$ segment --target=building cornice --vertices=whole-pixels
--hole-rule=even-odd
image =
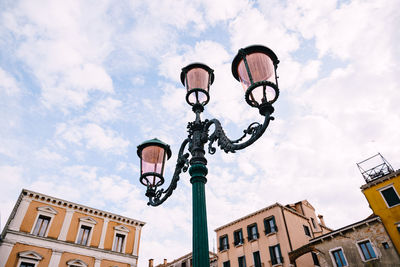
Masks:
[[[367,189],[385,181],[389,180],[396,177],[400,175],[400,169],[396,171],[395,171],[377,179],[371,181],[361,186],[360,189],[363,190]]]
[[[143,227],[145,224],[145,222],[119,215],[109,212],[93,208],[83,205],[61,199],[40,193],[25,189],[23,189],[20,197],[17,203],[16,208],[19,205],[20,199],[24,196],[31,198],[33,200],[59,207],[72,209],[78,211],[76,212],[81,212],[91,216],[102,218],[107,218],[111,220],[130,225],[138,226]]]

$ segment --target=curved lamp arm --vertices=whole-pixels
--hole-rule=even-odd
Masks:
[[[189,163],[188,159],[189,153],[183,154],[184,150],[190,139],[186,138],[181,145],[178,156],[176,166],[173,177],[170,184],[166,190],[162,189],[155,191],[156,189],[148,187],[146,194],[149,198],[149,202],[146,204],[153,206],[157,206],[163,203],[172,193],[176,189],[178,180],[179,181],[180,177],[179,176],[182,171],[185,172],[187,171]]]
[[[230,152],[235,153],[236,150],[240,150],[245,148],[252,144],[261,137],[267,128],[271,120],[274,120],[274,117],[272,117],[270,112],[264,112],[265,119],[263,124],[256,122],[251,123],[246,130],[243,131],[244,135],[238,139],[234,140],[230,140],[226,135],[223,129],[219,120],[213,119],[207,122],[205,126],[205,131],[208,132],[209,127],[214,124],[215,128],[214,132],[208,137],[209,143],[208,148],[208,152],[213,155],[216,151],[216,148],[213,146],[214,142],[218,141],[217,144],[221,149],[227,153]],[[241,143],[240,143],[247,135],[251,135],[249,139]]]

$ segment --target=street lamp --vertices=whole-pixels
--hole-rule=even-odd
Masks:
[[[167,189],[159,188],[164,182],[163,172],[166,159],[170,159],[171,151],[168,145],[157,139],[147,141],[138,146],[137,154],[141,160],[141,171],[140,182],[147,187],[146,195],[149,199],[148,205],[157,206],[161,204],[170,196],[177,185],[180,173],[189,170],[191,176],[193,209],[193,267],[209,266],[209,254],[206,211],[205,190],[206,176],[208,172],[204,146],[208,143],[208,152],[213,155],[216,151],[215,142],[226,153],[244,149],[261,137],[267,128],[270,121],[274,119],[271,115],[274,111],[272,104],[277,100],[279,93],[276,70],[279,61],[274,52],[265,46],[253,45],[240,50],[232,62],[232,74],[242,85],[245,91],[245,99],[250,106],[258,108],[259,112],[264,118],[263,124],[256,122],[251,123],[239,139],[231,140],[226,136],[219,120],[215,119],[202,121],[200,115],[210,98],[209,93],[210,86],[214,80],[213,70],[205,64],[199,63],[190,64],[182,69],[181,80],[187,91],[186,100],[196,115],[195,121],[187,123],[188,136],[180,146],[176,167],[170,184]],[[210,128],[214,124],[214,131],[210,134]],[[190,154],[184,152],[187,146]]]

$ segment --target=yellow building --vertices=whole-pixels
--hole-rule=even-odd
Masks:
[[[2,233],[0,241],[0,267],[56,267],[60,266],[67,267],[137,267],[141,228],[146,224],[140,221],[71,202],[23,189]]]
[[[395,246],[398,253],[400,254],[400,170],[394,171],[393,169],[380,154],[379,154],[367,160],[377,157],[381,157],[383,163],[377,165],[367,169],[360,168],[366,182],[367,183],[360,187],[374,213],[380,217],[385,228]]]

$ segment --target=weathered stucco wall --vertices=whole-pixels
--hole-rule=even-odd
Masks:
[[[321,267],[336,266],[333,262],[330,250],[342,247],[348,266],[375,266],[379,267],[392,266],[399,266],[400,262],[400,258],[396,251],[394,246],[386,232],[382,223],[378,221],[374,221],[368,225],[367,224],[339,233],[332,238],[328,237],[314,246],[319,250],[318,256]],[[369,240],[372,244],[378,259],[376,259],[365,262],[359,250],[357,242],[363,241],[364,240]],[[382,243],[388,243],[389,248],[385,249]]]

